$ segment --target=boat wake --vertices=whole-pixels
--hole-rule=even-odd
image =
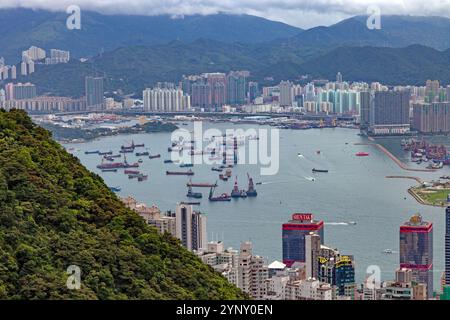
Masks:
[[[314,177],[306,177],[305,175],[304,179],[305,179],[312,182],[316,180]]]
[[[346,226],[351,225],[347,222],[326,222],[323,224],[327,225],[331,225],[340,226],[338,225]]]

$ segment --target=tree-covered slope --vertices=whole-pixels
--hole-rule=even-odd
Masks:
[[[49,132],[35,125],[24,112],[14,110],[10,112],[0,111],[0,299],[224,299],[245,298],[240,291],[189,252],[180,246],[178,240],[166,235],[162,236],[154,229],[148,226],[140,216],[124,206],[103,182],[101,178],[85,169],[76,158],[68,153],[58,144],[52,140]],[[66,271],[69,264],[81,267],[81,290],[70,290],[66,287],[67,275]]]

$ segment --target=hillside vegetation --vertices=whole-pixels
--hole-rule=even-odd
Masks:
[[[162,235],[146,224],[138,214],[126,208],[108,188],[100,177],[90,172],[80,164],[79,160],[68,153],[52,139],[48,131],[35,125],[23,111],[14,110],[10,112],[0,111],[0,299],[237,299],[246,297],[239,290],[185,249],[179,245],[179,241],[167,235]],[[81,270],[81,289],[71,291],[66,287],[67,275],[66,271],[69,265],[78,265]]]

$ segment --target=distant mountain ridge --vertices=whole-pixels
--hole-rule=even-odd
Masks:
[[[203,39],[190,43],[175,41],[168,44],[148,47],[142,46],[121,48],[104,54],[84,63],[78,61],[52,66],[37,66],[37,71],[29,77],[17,79],[20,81],[30,81],[38,86],[39,93],[70,96],[81,96],[84,92],[84,77],[90,75],[104,76],[106,91],[119,91],[123,93],[141,95],[143,89],[153,86],[157,81],[178,81],[185,75],[207,72],[228,72],[232,70],[250,70],[253,79],[264,85],[273,85],[282,80],[297,80],[302,75],[309,75],[309,80],[320,78],[334,80],[337,72],[341,72],[345,80],[370,82],[377,81],[390,85],[410,84],[415,85],[424,84],[427,79],[438,79],[444,84],[450,84],[450,50],[441,51],[421,45],[413,45],[402,48],[376,47],[370,46],[356,47],[344,46],[310,57],[305,57],[300,53],[290,48],[279,49],[275,54],[260,49],[259,45],[251,46],[240,44],[230,44]],[[266,77],[273,77],[273,81],[265,81]]]
[[[4,56],[10,63],[16,62],[21,58],[20,52],[32,45],[36,45],[45,49],[58,48],[71,51],[74,57],[92,56],[104,51],[110,51],[122,46],[151,45],[167,43],[174,40],[190,42],[200,38],[205,38],[225,42],[234,42],[253,43],[289,37],[297,34],[303,30],[286,24],[248,15],[219,14],[204,16],[198,15],[186,16],[182,18],[173,18],[167,15],[153,16],[125,15],[105,15],[90,11],[81,11],[81,30],[67,30],[66,25],[66,20],[69,15],[64,12],[53,12],[42,10],[20,9],[0,9],[0,23],[1,37],[0,56]]]

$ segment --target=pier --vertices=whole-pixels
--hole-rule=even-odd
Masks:
[[[410,171],[421,172],[434,172],[437,170],[433,169],[426,169],[410,168],[396,157],[388,150],[383,146],[377,143],[373,142],[374,143],[355,143],[355,145],[363,145],[374,146],[384,153],[395,162],[398,166],[404,170]],[[369,138],[372,142],[374,140],[370,138]]]

